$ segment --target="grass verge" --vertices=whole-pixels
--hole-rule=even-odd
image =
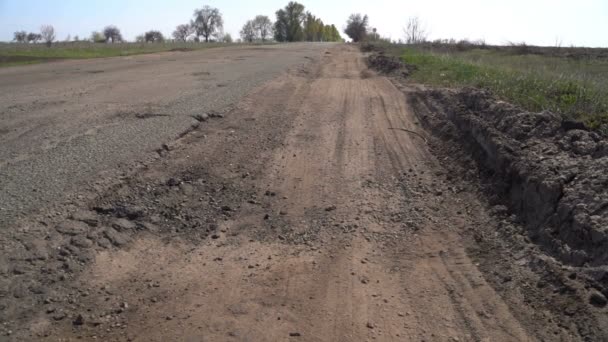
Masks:
[[[413,81],[425,84],[450,87],[469,86],[487,89],[506,101],[516,104],[527,110],[536,111],[548,110],[562,115],[567,118],[583,121],[591,128],[605,130],[608,125],[608,61],[597,59],[573,59],[532,55],[516,55],[493,51],[469,51],[462,53],[439,53],[402,45],[399,49],[391,48],[388,53],[398,53],[405,63],[417,66],[410,76]]]
[[[164,43],[130,43],[104,44],[85,42],[80,42],[76,43],[58,43],[49,48],[42,44],[0,44],[0,67],[30,64],[56,60],[69,59],[84,59],[123,56],[154,53],[170,51],[188,51],[227,46],[232,46],[236,44],[214,43],[174,43],[170,42]]]

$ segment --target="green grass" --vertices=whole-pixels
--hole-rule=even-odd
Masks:
[[[37,63],[48,61],[66,59],[81,59],[111,57],[153,53],[175,50],[195,50],[232,45],[223,43],[175,43],[171,42],[163,43],[125,43],[111,44],[83,42],[75,43],[58,43],[49,48],[43,44],[20,44],[6,43],[0,44],[0,67]]]
[[[401,47],[399,53],[404,61],[417,67],[410,77],[413,81],[432,85],[452,87],[469,86],[488,89],[501,98],[531,111],[549,110],[565,117],[583,121],[593,128],[608,124],[608,59],[578,59],[537,55],[518,55],[501,51],[476,49],[460,52],[436,52],[409,47]]]

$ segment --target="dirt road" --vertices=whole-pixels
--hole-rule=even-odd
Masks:
[[[454,177],[451,165],[445,165],[431,152],[430,139],[407,104],[406,94],[387,79],[368,70],[358,49],[345,45],[332,48],[303,67],[296,67],[259,87],[236,104],[222,119],[208,121],[176,142],[155,161],[150,161],[93,199],[72,209],[71,219],[60,218],[28,226],[27,237],[47,233],[46,240],[23,253],[49,251],[43,262],[33,257],[35,266],[49,270],[31,282],[44,288],[36,294],[5,304],[15,316],[29,317],[29,324],[17,329],[7,317],[13,338],[157,341],[512,341],[601,339],[606,336],[592,316],[551,291],[553,284],[528,264],[536,250],[522,238],[506,243],[499,235],[500,218],[490,214],[487,203],[474,188]],[[579,311],[574,315],[563,313],[556,301]],[[11,277],[22,282],[29,273],[19,271]]]

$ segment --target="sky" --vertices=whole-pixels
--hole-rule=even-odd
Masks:
[[[409,17],[418,16],[428,31],[428,38],[483,39],[490,44],[505,44],[509,42],[524,42],[535,45],[546,45],[608,47],[608,0],[500,0],[300,0],[306,9],[322,19],[325,24],[335,24],[342,33],[348,16],[352,13],[361,13],[369,15],[371,27],[375,27],[381,35],[396,40],[403,38],[403,28]],[[159,30],[166,36],[170,36],[177,25],[189,22],[195,9],[207,5],[219,8],[224,18],[226,32],[237,38],[241,27],[248,20],[259,14],[267,15],[273,19],[275,11],[287,4],[288,0],[264,0],[250,1],[228,0],[216,1],[172,0],[0,0],[0,41],[11,41],[16,30],[37,31],[42,24],[54,25],[59,41],[69,36],[89,37],[92,31],[99,30],[110,24],[118,26],[126,39],[132,40],[139,34],[152,29]]]

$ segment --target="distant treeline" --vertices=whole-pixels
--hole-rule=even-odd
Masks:
[[[321,19],[306,11],[304,5],[292,1],[275,13],[276,21],[272,21],[268,16],[258,15],[244,24],[240,32],[240,41],[247,42],[265,41],[290,42],[304,41],[317,42],[338,42],[343,40],[335,25],[326,25]],[[183,42],[189,41],[198,42],[220,42],[229,43],[233,42],[232,36],[224,31],[224,18],[219,9],[208,6],[194,10],[193,18],[187,23],[178,25],[172,33],[173,40]],[[109,25],[102,30],[92,32],[89,37],[81,40],[78,36],[68,36],[64,41],[88,41],[98,43],[117,43],[125,41],[119,28],[114,25]],[[56,41],[55,28],[50,25],[43,25],[39,32],[33,32],[19,31],[15,32],[13,41],[20,43],[36,43],[42,41],[49,45]],[[150,30],[136,37],[136,42],[149,43],[166,41],[165,37],[159,30]]]

